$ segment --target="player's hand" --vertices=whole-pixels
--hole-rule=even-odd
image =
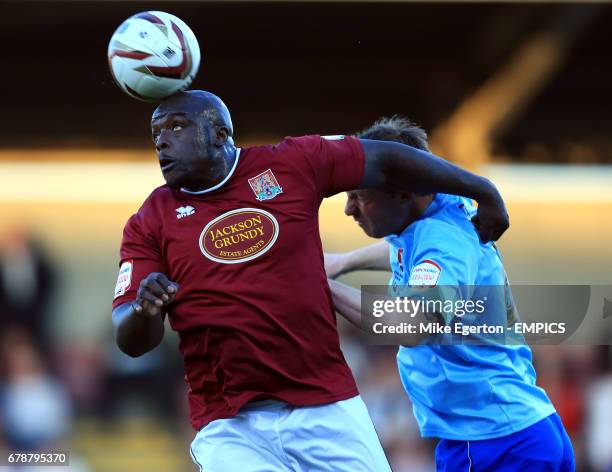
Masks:
[[[169,280],[165,274],[157,272],[153,272],[141,281],[140,286],[137,293],[137,297],[133,304],[134,310],[139,314],[146,316],[157,316],[161,314],[164,307],[171,303],[174,299],[179,288],[177,283]]]
[[[510,225],[509,218],[504,202],[500,195],[496,192],[494,196],[489,199],[483,199],[478,202],[478,208],[477,213],[472,219],[473,224],[475,225],[478,231],[480,239],[483,243],[498,240]]]
[[[334,279],[342,274],[346,272],[345,266],[346,260],[346,255],[342,254],[334,253],[324,253],[324,260],[325,270],[328,278]]]

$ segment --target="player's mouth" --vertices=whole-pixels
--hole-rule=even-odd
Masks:
[[[159,159],[160,167],[162,172],[165,173],[175,166],[176,162],[175,160],[168,158],[164,157]]]

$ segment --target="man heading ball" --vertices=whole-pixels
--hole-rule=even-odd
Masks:
[[[278,144],[236,149],[229,110],[217,96],[204,91],[188,91],[164,100],[153,113],[151,127],[161,169],[167,184],[154,190],[126,225],[121,248],[121,266],[113,304],[113,319],[118,347],[131,356],[138,356],[156,347],[162,340],[166,313],[172,328],[178,332],[189,388],[190,419],[198,433],[190,448],[194,459],[204,470],[241,472],[279,470],[382,471],[390,469],[350,371],[340,350],[330,291],[327,283],[318,226],[318,208],[324,197],[356,188],[419,188],[425,191],[453,193],[476,199],[480,204],[477,224],[483,240],[497,239],[508,226],[508,218],[500,195],[491,183],[428,153],[397,143],[363,140],[343,136],[286,138]]]

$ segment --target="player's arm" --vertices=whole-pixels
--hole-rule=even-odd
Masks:
[[[476,175],[430,153],[400,143],[360,139],[365,155],[365,172],[360,188],[380,188],[419,191],[427,193],[445,193],[458,195],[474,199],[479,203],[477,215],[473,220],[483,241],[497,240],[509,226],[509,217],[502,198],[495,186],[486,178]]]
[[[334,307],[337,313],[354,325],[362,329],[364,328],[361,318],[362,314],[362,291],[349,286],[335,280],[327,279],[331,290]],[[443,323],[443,319],[437,314],[426,314],[419,310],[415,313],[397,313],[393,311],[389,311],[384,316],[410,316],[410,323],[418,327],[422,323],[430,324],[435,323],[439,324]],[[424,339],[430,335],[418,329],[414,334],[403,334],[403,345],[408,346],[416,346]],[[397,299],[393,297],[371,294],[372,299],[369,303],[366,296],[366,301],[367,305],[373,307],[375,300],[384,304],[385,301],[393,302]]]
[[[331,290],[334,307],[337,313],[338,313],[348,321],[361,329],[361,291],[342,283],[332,279],[327,279]]]
[[[391,270],[389,259],[389,247],[385,240],[377,243],[344,253],[324,253],[325,269],[328,277],[333,279],[345,273],[358,270]]]
[[[133,357],[137,357],[155,348],[162,341],[164,333],[164,321],[167,305],[172,302],[179,288],[178,284],[169,280],[164,274],[157,272],[150,274],[141,281],[137,294],[136,300],[124,303],[116,307],[112,314],[116,343],[123,352]]]

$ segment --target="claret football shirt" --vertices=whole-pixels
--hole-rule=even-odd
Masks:
[[[321,404],[350,398],[358,393],[352,375],[340,350],[331,296],[324,269],[318,222],[318,209],[323,197],[359,187],[364,171],[364,156],[361,144],[355,138],[308,136],[299,138],[287,138],[277,145],[242,148],[228,177],[216,187],[197,193],[171,189],[167,186],[157,187],[126,224],[120,253],[121,263],[113,307],[135,299],[140,281],[151,272],[162,272],[181,286],[168,310],[170,324],[179,334],[189,392],[191,423],[196,430],[215,419],[233,416],[248,401],[266,398],[279,399],[298,406]]]

